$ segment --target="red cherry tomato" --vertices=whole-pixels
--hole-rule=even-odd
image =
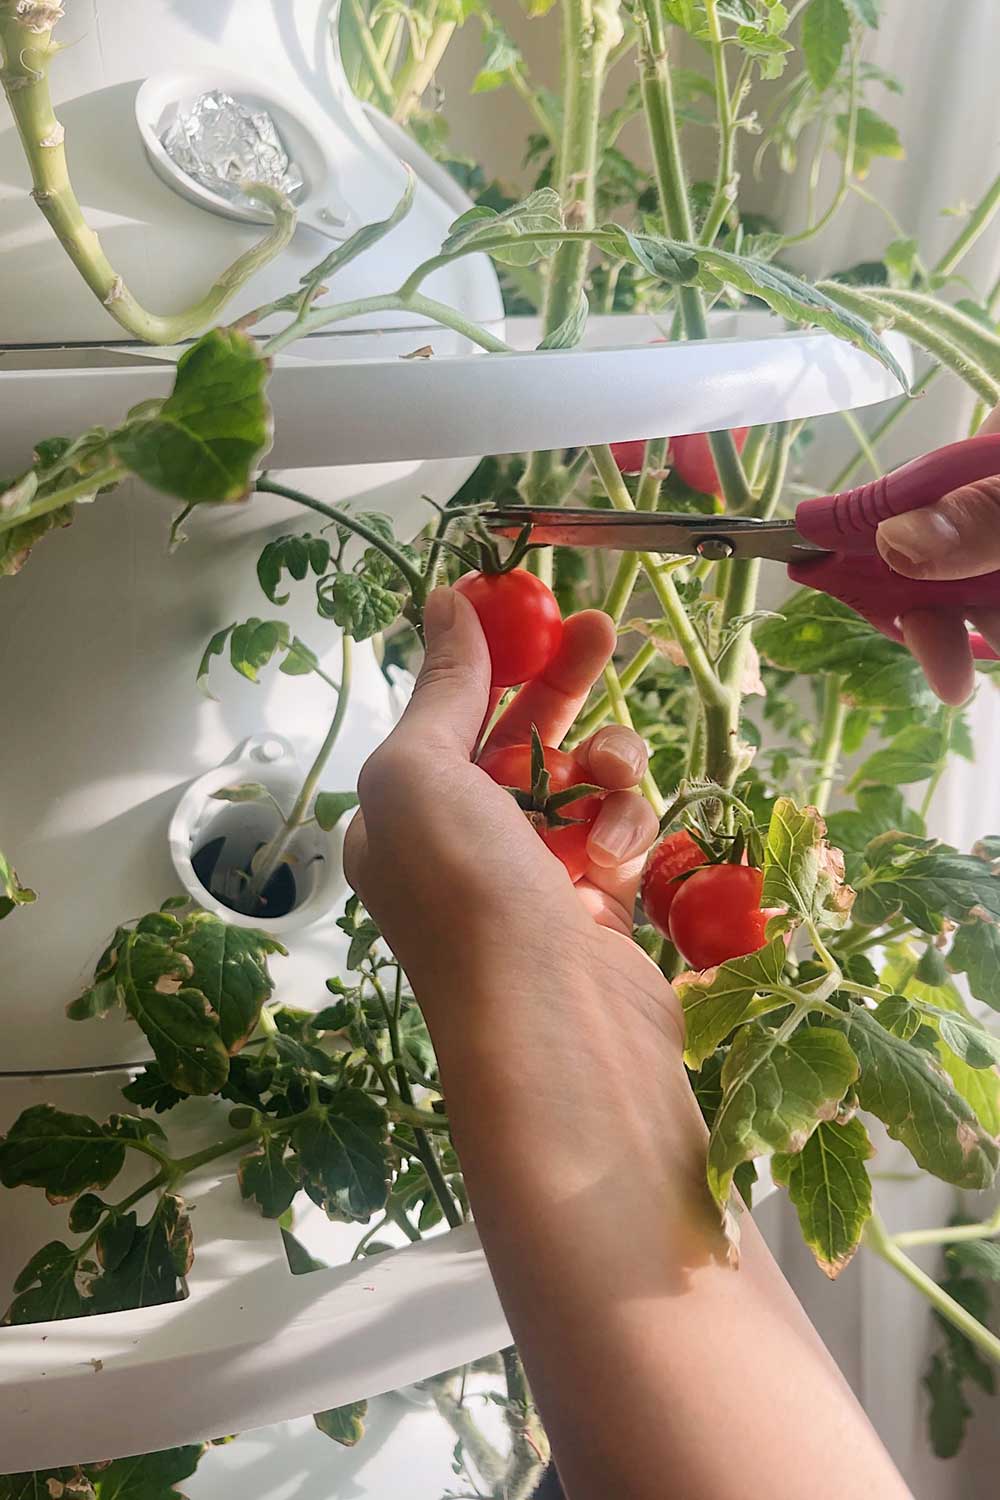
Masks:
[[[611,451],[620,472],[624,474],[635,474],[640,473],[643,467],[646,444],[645,440],[635,440],[633,441],[624,441],[610,444]]]
[[[670,440],[670,457],[675,472],[691,488],[705,494],[716,496],[721,495],[721,487],[707,433],[674,436]],[[735,428],[732,432],[738,452],[743,450],[749,428]]]
[[[720,864],[698,870],[683,882],[673,901],[669,918],[669,937],[694,969],[704,969],[756,951],[766,944],[765,927],[772,912],[760,908],[763,875],[761,870],[744,865]]]
[[[558,604],[552,590],[538,577],[519,568],[503,573],[471,572],[460,578],[454,586],[475,608],[485,635],[492,663],[492,681],[495,686],[509,687],[533,680],[541,674],[555,655],[561,642],[563,625]]]
[[[669,916],[672,905],[683,884],[678,878],[681,874],[706,864],[706,856],[688,832],[682,829],[668,835],[659,842],[651,852],[644,869],[641,885],[641,901],[647,920],[665,937],[669,932]]]
[[[589,865],[586,846],[590,830],[599,812],[602,796],[593,793],[559,807],[559,815],[579,821],[565,826],[545,827],[543,815],[529,815],[538,818],[536,825],[543,841],[564,865],[574,883],[583,876]],[[517,745],[496,750],[483,755],[478,764],[497,784],[523,791],[531,791],[531,745]],[[553,747],[544,747],[544,764],[550,776],[550,794],[587,782],[587,776],[572,756]]]

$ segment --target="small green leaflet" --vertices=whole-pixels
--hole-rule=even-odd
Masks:
[[[930,702],[929,690],[917,664],[906,649],[881,634],[847,606],[815,590],[801,590],[784,605],[780,614],[758,625],[753,636],[762,655],[777,666],[800,673],[834,673],[844,678],[843,697],[859,708],[897,708],[921,706]]]
[[[365,253],[383,238],[407,216],[412,206],[416,180],[412,169],[404,163],[400,162],[406,178],[404,191],[390,214],[385,219],[364,225],[334,249],[315,266],[301,276],[300,285],[308,292],[314,291],[332,279],[344,266]]]
[[[359,800],[355,792],[322,792],[317,795],[313,809],[313,815],[321,828],[325,831],[331,831],[345,814],[359,805]]]
[[[726,1205],[736,1166],[759,1155],[798,1153],[821,1121],[835,1118],[841,1101],[858,1076],[858,1062],[845,1038],[822,1028],[800,1030],[782,1042],[776,1033],[753,1024],[741,1031],[732,1045],[721,1074],[724,1094],[713,1124],[708,1151],[708,1183],[719,1207]]]
[[[465,253],[485,239],[510,239],[510,246],[493,247],[489,252],[493,258],[504,264],[526,266],[554,252],[558,244],[554,241],[541,244],[517,244],[518,238],[527,233],[553,233],[563,229],[562,205],[558,194],[553,188],[536,189],[525,199],[500,213],[483,205],[468,210],[454,221],[441,248],[441,254]]]
[[[856,808],[835,812],[827,818],[828,835],[832,843],[844,852],[849,882],[854,884],[863,872],[864,852],[873,837],[895,830],[922,836],[925,827],[916,812],[905,806],[901,792],[896,787],[866,786],[856,792]]]
[[[867,783],[899,785],[923,781],[932,776],[948,751],[949,733],[942,718],[937,723],[927,724],[914,723],[904,726],[887,745],[873,752],[854,775],[851,785],[855,787]]]
[[[182,1199],[168,1192],[160,1198],[148,1222],[133,1229],[124,1253],[115,1258],[115,1264],[93,1282],[90,1309],[96,1314],[164,1304],[181,1299],[184,1294],[183,1281],[193,1262],[193,1243],[191,1225]]]
[[[873,160],[877,157],[900,159],[905,155],[904,148],[895,127],[866,105],[858,108],[855,126],[854,164],[856,175],[863,178],[869,171]],[[841,114],[836,117],[835,123],[841,152],[846,150],[849,127],[849,115]]]
[[[932,935],[940,933],[946,920],[962,924],[973,920],[1000,921],[1000,874],[995,873],[992,863],[973,855],[964,855],[942,842],[889,831],[872,840],[865,851],[866,867],[857,883],[858,895],[855,917],[870,926],[900,911],[922,931]]]
[[[217,328],[200,338],[178,361],[173,391],[157,410],[130,418],[111,438],[112,451],[129,470],[154,487],[188,502],[234,502],[247,497],[254,473],[271,442],[271,414],[265,391],[270,365],[249,336],[233,328]]]
[[[765,908],[786,908],[793,917],[822,923],[829,927],[842,927],[849,917],[854,893],[844,883],[844,862],[841,853],[826,842],[826,824],[814,808],[799,809],[790,798],[780,797],[775,801],[770,820],[765,850],[762,904]]]
[[[353,1447],[364,1435],[365,1429],[364,1422],[367,1412],[368,1403],[364,1400],[313,1414],[315,1425],[323,1434],[345,1447]]]
[[[77,1253],[62,1242],[52,1241],[45,1245],[28,1261],[14,1282],[15,1295],[2,1320],[3,1324],[23,1324],[83,1316],[90,1310],[79,1283],[81,1268]]]
[[[219,1089],[228,1075],[229,1057],[219,1031],[218,1019],[203,994],[186,984],[194,969],[193,962],[159,937],[136,932],[122,946],[116,970],[116,984],[126,1009],[147,1036],[166,1080],[184,1093],[207,1094]]]
[[[810,0],[803,19],[801,41],[808,74],[817,92],[823,93],[837,76],[850,35],[850,20],[843,0]]]
[[[387,629],[397,618],[404,602],[402,595],[387,588],[378,579],[367,572],[357,573],[335,573],[322,580],[318,592],[318,608],[322,616],[332,619],[356,641],[363,641]]]
[[[7,916],[18,906],[30,904],[36,901],[37,897],[35,892],[21,884],[15,871],[0,850],[0,920]]]
[[[561,349],[575,347],[583,337],[589,313],[589,302],[585,292],[581,288],[579,300],[575,309],[554,329],[544,337],[538,345],[538,349]]]
[[[280,1218],[290,1205],[301,1184],[298,1176],[291,1170],[286,1153],[287,1143],[284,1137],[272,1136],[264,1139],[256,1150],[241,1159],[238,1169],[238,1179],[242,1198],[256,1200],[264,1218]]]
[[[774,1156],[771,1169],[775,1180],[784,1185],[797,1212],[803,1236],[824,1273],[833,1280],[850,1261],[859,1245],[864,1225],[871,1213],[872,1189],[865,1162],[875,1153],[862,1122],[856,1117],[842,1124],[835,1121],[822,1121],[798,1154]]]
[[[523,60],[520,50],[501,26],[490,18],[486,32],[487,50],[483,64],[474,79],[471,90],[473,94],[491,92],[503,86],[508,72]]]
[[[205,1446],[201,1444],[175,1448],[136,1457],[116,1460],[102,1468],[86,1468],[94,1489],[95,1500],[185,1500],[175,1486],[192,1475],[205,1451]]]
[[[218,1017],[222,1041],[229,1054],[236,1053],[249,1038],[257,1024],[262,1006],[274,988],[267,964],[268,956],[288,954],[283,945],[262,931],[233,926],[206,912],[195,911],[184,920],[176,948],[192,962],[189,984],[202,993]]]
[[[984,911],[973,907],[966,924],[959,927],[947,959],[948,965],[953,971],[965,973],[973,996],[1000,1012],[1000,923]]]
[[[290,593],[277,594],[283,574],[286,570],[295,581],[303,581],[310,569],[318,577],[323,575],[330,567],[330,544],[326,538],[312,536],[309,532],[298,535],[288,535],[277,538],[266,545],[260,554],[257,565],[257,576],[262,590],[271,603],[285,605],[290,597]]]
[[[228,641],[230,662],[234,670],[251,682],[258,683],[258,672],[271,662],[276,653],[285,653],[279,670],[288,675],[305,675],[318,667],[317,655],[297,637],[293,637],[286,622],[249,617],[246,621],[232,624],[215,633],[208,643],[198,666],[197,685],[205,695],[214,699],[207,683],[213,659],[222,656]]]
[[[841,1026],[862,1067],[857,1089],[861,1107],[881,1118],[892,1137],[904,1143],[919,1166],[946,1181],[965,1188],[984,1189],[992,1184],[1000,1159],[1000,1147],[977,1120],[969,1104],[957,1093],[934,1054],[885,1030],[874,1016],[862,1007],[856,1007]]]
[[[684,1009],[686,1042],[685,1063],[696,1071],[736,1027],[786,1002],[774,998],[773,989],[780,981],[786,958],[785,942],[779,937],[757,952],[725,963],[678,984],[678,996]]]
[[[386,1114],[372,1098],[355,1088],[340,1090],[330,1101],[321,1115],[312,1115],[296,1127],[291,1137],[307,1193],[333,1220],[364,1221],[384,1206],[388,1191],[389,1169],[386,1144]]]
[[[0,1144],[0,1181],[6,1189],[25,1185],[44,1189],[50,1203],[62,1203],[89,1189],[107,1187],[123,1168],[126,1148],[114,1116],[104,1126],[86,1116],[61,1112],[50,1104],[39,1104],[26,1109],[16,1120]]]

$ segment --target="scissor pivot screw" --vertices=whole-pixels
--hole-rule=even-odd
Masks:
[[[726,538],[714,537],[708,537],[698,540],[695,544],[695,550],[698,555],[706,560],[715,561],[724,560],[733,556],[736,550],[734,544]]]

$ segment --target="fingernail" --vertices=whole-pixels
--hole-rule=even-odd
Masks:
[[[455,619],[456,605],[455,594],[451,588],[441,587],[432,591],[425,603],[423,617],[424,634],[426,646],[430,648],[451,629]]]
[[[643,775],[646,765],[646,757],[644,746],[633,734],[626,730],[615,728],[606,730],[606,736],[600,743],[601,752],[610,755],[621,763],[637,780]]]
[[[952,521],[939,510],[932,507],[905,513],[887,520],[877,530],[877,542],[880,553],[889,566],[905,572],[909,567],[921,567],[941,561],[961,540],[958,530]]]
[[[596,847],[606,855],[610,863],[622,863],[632,854],[637,851],[637,837],[635,829],[628,820],[617,817],[607,819],[606,825],[599,818],[591,833],[589,843],[592,848]]]

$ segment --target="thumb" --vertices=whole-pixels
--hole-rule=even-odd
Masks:
[[[883,559],[894,571],[910,578],[943,580],[974,577],[1000,569],[1000,475],[967,485],[945,496],[933,505],[889,518],[879,525],[876,535],[878,549]]]
[[[459,748],[467,757],[472,755],[489,706],[491,671],[490,656],[477,614],[468,600],[450,588],[437,588],[429,595],[424,610],[425,657],[414,688],[413,695],[393,739],[419,735],[424,743],[447,744],[450,749]]]

